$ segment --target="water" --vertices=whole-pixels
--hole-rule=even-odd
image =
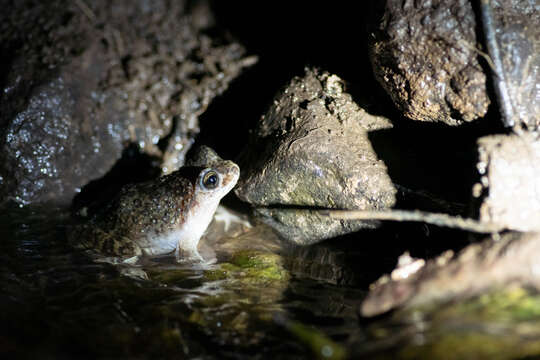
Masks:
[[[156,358],[267,358],[277,356],[281,358],[344,358],[349,329],[357,327],[356,303],[363,292],[352,286],[340,286],[336,282],[351,281],[347,271],[334,262],[336,254],[323,247],[318,250],[301,250],[310,260],[302,267],[291,253],[276,245],[242,247],[242,242],[253,242],[253,236],[264,236],[264,231],[244,234],[233,248],[222,245],[217,264],[202,266],[179,265],[170,257],[145,262],[142,267],[117,266],[95,261],[86,253],[73,250],[66,245],[64,235],[69,218],[64,212],[35,208],[31,209],[13,209],[3,214],[1,232],[1,309],[0,352],[11,357],[15,355],[31,358]]]
[[[372,319],[362,319],[357,314],[357,308],[373,278],[394,267],[392,261],[402,249],[389,248],[382,240],[384,251],[378,254],[369,253],[368,247],[335,246],[323,245],[301,248],[284,247],[266,228],[255,227],[241,234],[205,240],[219,258],[216,264],[191,266],[177,264],[172,257],[146,260],[138,267],[114,265],[97,261],[86,253],[73,250],[66,245],[64,234],[70,220],[66,213],[48,208],[16,209],[3,212],[0,224],[0,308],[0,353],[3,358],[37,358],[41,359],[104,358],[292,359],[387,359],[502,359],[537,358],[540,354],[540,294],[516,286],[476,298],[430,308],[399,311]],[[358,234],[354,241],[374,242],[365,234]]]

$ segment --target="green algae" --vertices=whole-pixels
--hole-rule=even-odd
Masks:
[[[493,359],[540,358],[540,294],[518,286],[509,287],[486,293],[476,297],[436,307],[427,307],[395,313],[392,318],[393,324],[406,324],[400,332],[407,334],[405,343],[403,338],[397,342],[401,344],[395,351],[394,356],[401,359]],[[396,328],[389,325],[372,330],[376,338],[383,339],[396,333]]]
[[[238,285],[252,286],[270,284],[277,284],[281,282],[288,282],[290,275],[288,271],[284,268],[282,257],[276,254],[253,250],[242,250],[233,254],[229,262],[219,264],[217,269],[207,270],[204,275],[206,281],[226,280],[224,286],[231,285],[237,286]]]
[[[525,340],[523,337],[514,335],[507,333],[498,335],[475,332],[470,332],[461,333],[448,333],[443,335],[424,345],[412,345],[406,346],[403,350],[398,353],[398,357],[404,359],[461,359],[465,360],[470,359],[485,359],[502,360],[522,358],[536,358],[540,357],[540,340],[536,339]]]
[[[347,353],[344,347],[333,341],[322,332],[313,327],[309,327],[297,321],[290,321],[286,323],[286,328],[313,352],[314,356],[318,359],[340,360],[347,357]]]
[[[455,311],[459,313],[473,313],[477,318],[492,321],[531,321],[540,319],[540,294],[534,294],[521,287],[513,287],[503,290],[484,294],[475,299],[456,306]]]
[[[242,339],[247,345],[254,342],[253,332],[272,324],[272,314],[283,310],[279,304],[288,285],[290,278],[289,272],[284,268],[281,256],[273,253],[256,250],[240,250],[231,254],[227,262],[218,263],[199,270],[189,269],[151,268],[147,270],[150,279],[164,284],[171,288],[180,290],[186,286],[190,289],[189,305],[178,308],[178,314],[174,308],[174,298],[165,305],[161,307],[159,317],[188,323],[197,328],[203,333],[218,337],[226,343],[232,339]],[[264,337],[264,331],[259,337]]]

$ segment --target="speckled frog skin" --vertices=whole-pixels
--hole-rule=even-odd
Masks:
[[[201,237],[211,221],[221,199],[234,187],[239,177],[239,168],[234,162],[222,159],[209,147],[200,147],[187,165],[170,174],[151,181],[127,186],[106,206],[86,223],[75,228],[70,235],[71,242],[78,247],[93,250],[105,255],[128,258],[143,255],[159,255],[175,252],[179,261],[203,261],[196,248]]]

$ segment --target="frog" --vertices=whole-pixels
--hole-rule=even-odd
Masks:
[[[197,248],[201,237],[211,222],[221,200],[237,183],[240,173],[240,167],[232,161],[220,158],[215,151],[206,146],[200,146],[184,166],[171,173],[149,181],[128,185],[122,188],[116,196],[86,221],[74,227],[70,235],[70,242],[76,247],[128,262],[133,262],[142,257],[147,257],[174,254],[178,262],[205,262]]]

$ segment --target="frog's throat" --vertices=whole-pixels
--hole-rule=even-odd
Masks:
[[[202,207],[200,203],[192,202],[190,211],[186,215],[183,222],[176,228],[160,234],[153,233],[149,233],[144,237],[138,240],[138,244],[143,252],[146,256],[151,256],[168,254],[174,252],[179,259],[186,257],[192,257],[196,258],[200,257],[197,250],[200,239],[210,224],[217,209],[219,202],[212,204],[205,203]]]
[[[200,239],[205,232],[213,218],[215,212],[216,212],[219,202],[215,202],[214,204],[207,204],[201,205],[200,203],[193,206],[188,213],[184,222],[178,231],[177,244],[176,251],[177,257],[188,256],[198,256],[198,252],[197,249]]]

